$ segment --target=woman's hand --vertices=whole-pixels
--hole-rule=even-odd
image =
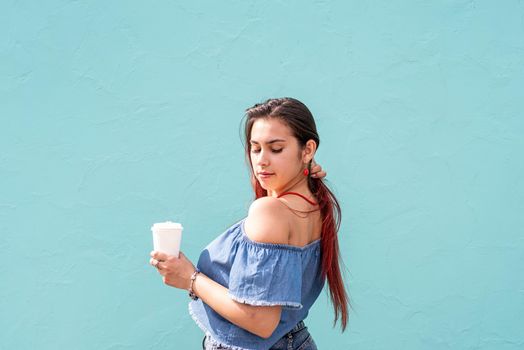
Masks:
[[[190,285],[190,279],[196,267],[186,257],[181,251],[179,254],[179,258],[160,252],[152,251],[151,254],[150,264],[156,267],[160,275],[164,276],[162,281],[166,284],[176,288],[189,290]]]
[[[313,160],[311,166],[311,177],[316,178],[322,179],[322,178],[326,177],[327,173],[326,172],[322,170],[321,166],[318,164]]]

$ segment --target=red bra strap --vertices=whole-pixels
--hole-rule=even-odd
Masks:
[[[289,194],[296,195],[301,197],[308,202],[313,205],[318,205],[318,203],[316,203],[310,200],[301,194],[300,193],[292,192],[285,192],[281,194],[276,197],[279,198],[284,195]]]

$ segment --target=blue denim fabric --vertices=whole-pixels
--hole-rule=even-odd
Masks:
[[[299,322],[307,317],[309,310],[318,297],[326,281],[321,277],[320,258],[320,239],[301,248],[285,244],[272,244],[252,241],[245,233],[243,226],[245,218],[233,225],[209,244],[200,255],[197,266],[202,272],[213,280],[229,289],[228,295],[235,301],[252,305],[282,305],[281,320],[270,338],[265,339],[233,324],[218,314],[200,299],[189,303],[189,312],[197,324],[206,334],[209,343],[226,346],[230,349],[240,350],[249,349],[268,349],[278,342],[296,326]]]
[[[296,326],[273,345],[269,350],[318,350],[316,344],[307,329],[303,321],[300,321]],[[217,345],[207,335],[203,337],[202,346],[202,350],[228,350],[232,348],[221,345]]]

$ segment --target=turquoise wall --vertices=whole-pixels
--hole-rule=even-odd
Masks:
[[[323,292],[306,321],[320,349],[406,349],[522,349],[524,345],[524,161],[524,98],[524,4],[520,1],[401,1],[171,2],[4,1],[0,6],[0,233],[0,311],[0,349],[198,349],[203,335],[187,313],[187,292],[165,286],[148,261],[152,248],[151,223],[167,220],[181,221],[185,227],[182,249],[195,263],[203,247],[233,222],[244,216],[252,198],[238,129],[244,109],[268,97],[293,96],[305,102],[315,115],[322,142],[316,159],[328,170],[328,179],[342,204],[343,220],[340,238],[352,308],[347,332],[332,328],[333,312]]]

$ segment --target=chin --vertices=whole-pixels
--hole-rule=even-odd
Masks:
[[[273,186],[270,186],[267,182],[263,180],[257,179],[257,180],[263,189],[267,191],[273,190]]]
[[[259,181],[260,184],[263,189],[268,191],[272,189],[268,186],[268,185],[263,182]]]

